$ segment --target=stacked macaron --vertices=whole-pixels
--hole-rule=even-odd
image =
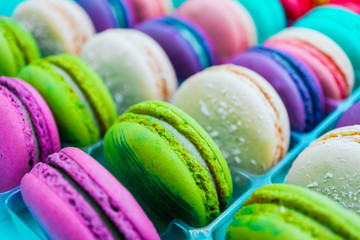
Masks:
[[[285,10],[289,25],[291,25],[293,22],[301,17],[311,10],[312,8],[325,4],[329,2],[329,0],[280,0]],[[334,2],[340,3],[347,2],[352,2],[352,0],[347,1],[339,0],[341,1],[336,0],[335,1],[331,1],[331,3]]]
[[[332,0],[328,3],[331,4],[333,4],[339,6],[340,6],[353,11],[357,13],[358,14],[360,14],[360,2],[356,0]]]

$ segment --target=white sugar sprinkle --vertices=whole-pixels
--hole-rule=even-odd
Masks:
[[[241,153],[240,149],[235,149],[235,151],[234,149],[232,153],[235,155],[237,155]]]
[[[201,111],[205,116],[209,116],[210,114],[206,105],[202,100],[199,100],[200,108],[201,106]]]
[[[329,172],[327,174],[326,172],[325,179],[332,179],[333,178],[333,174]]]
[[[241,159],[237,156],[236,155],[234,159],[235,161],[236,162],[239,164],[241,163]]]
[[[257,162],[256,161],[252,159],[251,161],[250,161],[252,165],[257,165]]]
[[[280,207],[280,211],[281,213],[285,213],[286,210],[284,205],[281,205]]]
[[[211,137],[215,137],[219,136],[219,132],[217,131],[212,131],[210,134]]]
[[[315,182],[311,183],[306,186],[307,188],[318,187],[318,182]]]

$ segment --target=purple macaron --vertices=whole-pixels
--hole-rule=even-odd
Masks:
[[[153,225],[131,194],[104,168],[94,159],[77,148],[66,148],[47,157],[47,164],[39,163],[22,179],[20,189],[26,206],[50,239],[63,239],[72,240],[85,239],[89,240],[96,239],[135,239],[154,240],[160,239]]]
[[[148,20],[136,26],[136,29],[145,33],[157,41],[167,54],[175,69],[178,79],[183,80],[206,68],[216,64],[217,60],[215,49],[212,41],[202,28],[192,21],[183,16],[173,15]]]
[[[359,125],[360,123],[360,101],[359,101],[354,104],[346,111],[341,116],[336,124],[335,128],[344,127],[344,126]]]
[[[279,94],[285,105],[289,115],[292,130],[299,132],[306,132],[310,131],[322,120],[324,112],[324,96],[322,88],[318,79],[311,69],[301,60],[295,56],[284,51],[268,47],[254,47],[245,52],[238,55],[230,60],[231,63],[249,68],[263,76],[275,89]]]
[[[19,185],[21,179],[26,173],[30,171],[34,164],[44,161],[48,155],[60,150],[60,141],[55,121],[49,108],[45,101],[35,89],[26,82],[14,78],[0,77],[0,137],[0,160],[1,164],[0,175],[0,192],[5,192]]]

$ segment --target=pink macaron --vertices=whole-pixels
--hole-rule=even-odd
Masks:
[[[21,179],[32,167],[35,163],[44,161],[48,155],[60,149],[60,141],[55,121],[51,112],[48,106],[38,92],[29,84],[18,79],[12,78],[0,77],[0,143],[0,160],[1,164],[0,173],[0,192],[5,192],[19,185]]]
[[[290,23],[296,20],[302,16],[306,13],[313,8],[314,4],[313,5],[313,0],[280,0],[280,1],[284,8],[287,18],[289,22]]]
[[[255,24],[249,13],[238,1],[226,0],[221,1],[217,0],[189,0],[180,6],[177,13],[185,16],[191,19],[204,29],[213,41],[218,55],[221,61],[223,61],[244,50],[244,49],[257,43],[257,33]]]
[[[137,21],[137,22],[141,22],[147,19],[168,14],[172,11],[173,7],[172,2],[171,0],[151,0],[153,1],[145,0],[130,0],[134,9]]]

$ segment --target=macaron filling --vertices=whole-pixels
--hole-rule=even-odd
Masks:
[[[151,116],[147,116],[156,120],[157,121],[164,127],[174,135],[184,147],[188,150],[190,154],[192,154],[195,158],[200,164],[202,166],[208,171],[209,175],[210,178],[213,184],[215,191],[216,189],[216,185],[213,177],[209,168],[207,164],[193,143],[192,143],[176,129],[174,127],[167,123],[157,118]]]
[[[18,112],[19,120],[22,124],[25,137],[28,154],[28,159],[29,171],[33,166],[34,164],[38,162],[38,159],[41,159],[39,143],[37,137],[36,129],[32,121],[31,116],[29,112],[26,107],[18,97],[8,89],[1,85],[0,86],[0,90],[4,96],[8,98],[9,100],[14,106]]]
[[[58,66],[52,63],[51,64],[54,68],[56,72],[62,76],[63,76],[63,78],[70,86],[76,93],[80,100],[85,106],[91,117],[92,121],[98,130],[99,128],[100,130],[100,126],[98,121],[95,115],[95,112],[87,99],[87,98],[84,93],[70,75],[64,70]]]
[[[210,50],[205,47],[206,43],[206,40],[200,37],[199,33],[196,33],[186,22],[176,18],[162,18],[157,20],[161,22],[174,27],[175,28],[176,28],[179,33],[191,46],[199,60],[202,69],[204,69],[214,64],[215,61],[213,56],[211,56]]]

